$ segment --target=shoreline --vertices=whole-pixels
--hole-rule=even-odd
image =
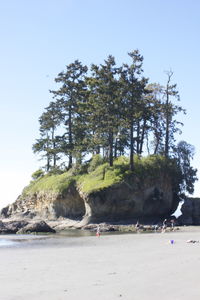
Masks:
[[[76,220],[63,218],[55,219],[54,220],[42,218],[39,216],[33,218],[27,217],[15,216],[11,218],[4,218],[0,219],[0,234],[4,234],[36,232],[52,232],[57,233],[70,229],[74,229],[85,230],[93,232],[97,230],[97,227],[100,227],[101,232],[110,232],[114,231],[125,232],[152,232],[156,231],[161,232],[163,227],[163,221],[156,222],[150,222],[142,223],[137,226],[137,222],[134,220],[127,220],[115,222],[100,222],[84,224],[83,225],[82,220]],[[167,231],[176,230],[185,225],[180,225],[175,221],[174,226],[172,227],[169,220],[166,229]],[[171,218],[175,220],[177,219]]]
[[[42,241],[41,246],[46,246],[45,241],[48,247],[52,243],[48,244],[48,240],[61,241],[59,245],[63,243],[64,247],[65,245],[64,241],[68,239],[74,240],[92,238],[96,238],[97,236],[95,230],[81,229],[73,228],[69,228],[55,233],[37,233],[15,234],[0,234],[0,242],[5,240],[10,241],[16,242],[20,245],[26,244],[26,242],[31,243],[34,247],[34,242],[38,242]],[[192,235],[198,233],[200,234],[200,226],[180,226],[174,230],[168,230],[164,232],[160,231],[147,231],[149,230],[141,231],[123,231],[118,230],[114,231],[100,231],[100,237],[110,236],[110,237],[114,236],[118,236],[118,237],[127,235],[128,236],[146,236],[144,235],[151,236],[158,235],[165,236],[169,236],[173,237],[174,235],[178,236],[184,234],[190,234]],[[36,244],[39,245],[39,243]],[[0,247],[1,250],[1,244]],[[9,249],[9,244],[8,247]]]

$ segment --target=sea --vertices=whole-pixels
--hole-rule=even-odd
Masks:
[[[62,231],[61,233],[51,234],[21,234],[23,235],[18,234],[0,235],[0,249],[4,248],[8,248],[37,247],[54,246],[68,245],[69,246],[73,244],[73,245],[77,243],[78,244],[80,239],[78,239],[85,236],[90,237],[97,235],[95,234],[97,233],[93,232],[84,230],[69,229],[69,230]],[[106,235],[111,233],[102,233],[102,235]]]
[[[61,246],[59,247],[65,246],[69,247],[72,246],[79,245],[81,239],[81,244],[84,244],[84,240],[83,237],[96,237],[96,232],[94,232],[87,230],[70,229],[60,232],[62,233],[50,234],[21,234],[23,235],[18,234],[0,235],[0,249],[11,248],[22,248],[26,247],[29,248],[47,247],[49,246],[54,247]],[[103,232],[100,234],[101,236],[106,235],[114,235],[129,234],[133,233],[115,231],[117,232]]]

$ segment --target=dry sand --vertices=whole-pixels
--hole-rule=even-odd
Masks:
[[[29,242],[28,245],[15,248],[0,248],[1,261],[0,268],[0,299],[5,300],[72,300],[112,300],[116,299],[133,300],[193,300],[200,299],[199,279],[200,275],[200,243],[191,244],[185,242],[189,239],[200,240],[200,228],[184,228],[177,232],[168,233],[107,235],[103,235],[99,238],[94,236],[70,238],[50,238],[36,242]],[[176,242],[172,245],[168,241],[172,239]]]

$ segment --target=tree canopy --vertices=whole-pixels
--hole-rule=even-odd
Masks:
[[[114,56],[109,55],[101,65],[92,64],[90,68],[84,65],[78,60],[68,65],[55,79],[59,86],[57,90],[51,91],[53,99],[39,119],[40,127],[40,136],[33,145],[33,151],[40,154],[45,160],[44,168],[47,172],[57,168],[69,169],[75,164],[81,164],[85,157],[89,159],[93,154],[100,154],[112,167],[114,159],[121,155],[129,155],[129,170],[134,173],[134,155],[140,157],[144,155],[162,155],[166,158],[174,158],[182,173],[182,188],[191,193],[193,192],[193,185],[196,178],[196,170],[189,164],[192,157],[193,149],[186,143],[176,145],[176,134],[181,132],[180,128],[183,124],[177,119],[179,113],[186,111],[175,102],[180,99],[176,84],[172,83],[173,71],[166,72],[166,87],[156,83],[150,83],[148,79],[143,76],[143,57],[137,49],[127,54],[130,62],[117,66]]]

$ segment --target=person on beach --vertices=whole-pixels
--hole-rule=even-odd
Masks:
[[[99,225],[97,226],[96,235],[98,237],[100,237],[100,226]]]
[[[170,222],[171,222],[171,230],[174,231],[174,227],[175,221],[173,218]]]
[[[167,226],[167,220],[166,218],[163,222],[162,230],[163,234],[166,230]]]
[[[154,226],[154,230],[156,233],[159,228],[158,224],[155,224]]]
[[[139,221],[138,220],[135,226],[137,233],[139,231],[140,227]]]

